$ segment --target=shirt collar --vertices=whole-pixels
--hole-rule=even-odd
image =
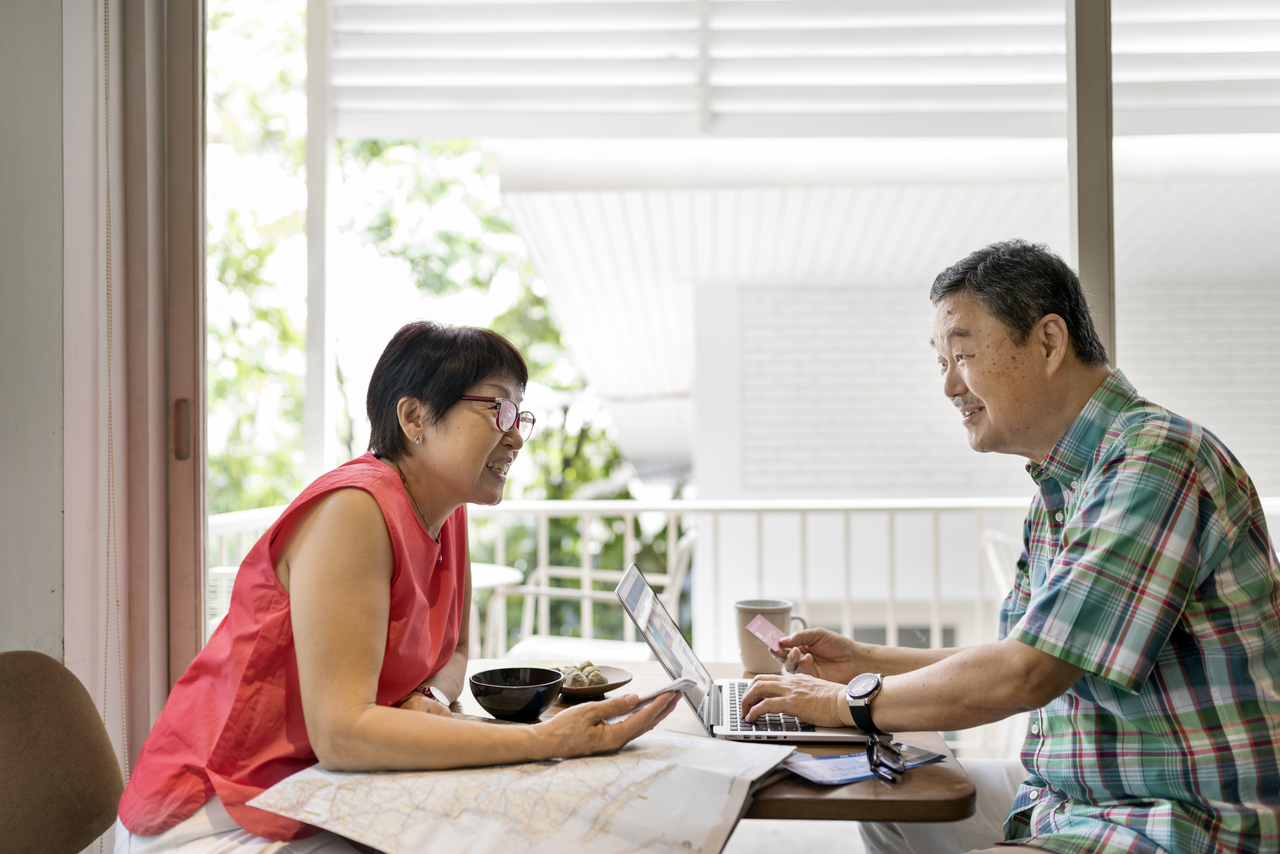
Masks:
[[[1119,369],[1113,367],[1068,430],[1057,443],[1042,463],[1029,462],[1025,468],[1037,484],[1050,477],[1064,484],[1082,478],[1089,468],[1096,452],[1116,418],[1138,394],[1136,390]]]

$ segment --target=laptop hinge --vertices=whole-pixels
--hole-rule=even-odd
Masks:
[[[709,721],[711,727],[716,727],[721,724],[722,692],[721,686],[713,683],[711,691],[705,696],[703,701],[705,710],[702,718]]]

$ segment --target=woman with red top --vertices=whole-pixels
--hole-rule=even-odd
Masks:
[[[470,589],[464,504],[497,504],[502,497],[506,474],[533,426],[533,415],[518,410],[528,372],[522,357],[505,339],[489,330],[417,322],[401,328],[382,354],[369,385],[370,453],[327,473],[306,488],[255,545],[238,571],[228,615],[176,685],[144,746],[120,804],[115,833],[116,854],[167,852],[354,852],[343,838],[247,805],[248,801],[278,781],[317,762],[332,770],[424,770],[520,762],[614,751],[655,725],[674,707],[675,693],[615,725],[603,722],[636,706],[635,694],[574,707],[538,725],[497,727],[454,718],[448,707],[464,690]]]

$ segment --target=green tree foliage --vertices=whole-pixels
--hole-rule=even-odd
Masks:
[[[209,236],[209,511],[215,513],[286,503],[301,489],[305,344],[296,304],[291,308],[281,281],[283,247],[305,239],[304,194],[300,192],[305,163],[305,2],[298,0],[209,0],[208,120],[210,209]],[[587,384],[571,362],[524,246],[502,207],[496,165],[474,142],[464,140],[340,141],[337,153],[343,181],[364,182],[381,202],[349,213],[350,221],[338,226],[357,233],[384,256],[404,261],[422,293],[439,296],[504,287],[512,293],[510,303],[490,324],[526,354],[533,381],[556,391],[558,404],[539,414],[539,429],[523,453],[536,462],[534,480],[523,485],[524,497],[557,499],[581,496],[585,488],[596,498],[631,498],[625,482],[626,463],[606,428],[574,413],[574,401]],[[625,528],[621,519],[596,519],[591,538],[595,566],[621,566]],[[550,529],[551,564],[578,566],[582,539],[576,520],[555,520]],[[515,524],[506,531],[507,561],[531,569],[536,563],[536,530]],[[666,529],[647,537],[636,525],[637,561],[645,571],[665,571]],[[552,632],[577,633],[580,615],[576,603],[560,603],[553,609]],[[621,610],[596,606],[597,636],[621,636]],[[346,412],[341,439],[354,455],[353,427],[345,376],[339,376]],[[474,544],[478,559],[492,559],[492,540]],[[518,622],[518,609],[511,608],[512,630]]]
[[[263,266],[276,249],[280,236],[295,232],[300,214],[283,218],[258,231],[242,224],[239,211],[231,210],[218,240],[210,245],[210,261],[218,282],[225,290],[226,311],[217,313],[222,322],[209,324],[207,345],[211,420],[223,421],[227,439],[209,459],[209,513],[219,513],[287,503],[300,488],[300,445],[304,383],[302,375],[289,367],[290,355],[300,358],[305,343],[283,307],[273,300],[274,286],[262,277]]]
[[[383,255],[402,259],[411,267],[419,289],[438,296],[467,288],[487,290],[504,274],[518,282],[517,292],[508,309],[493,319],[490,327],[507,337],[527,358],[532,380],[556,390],[560,404],[551,412],[540,412],[538,427],[522,454],[534,458],[536,475],[522,490],[525,498],[565,499],[578,496],[588,487],[594,498],[632,498],[623,478],[628,466],[608,430],[572,413],[575,400],[587,384],[569,360],[567,349],[546,303],[545,292],[501,204],[494,162],[472,142],[454,141],[347,141],[340,143],[340,161],[345,180],[380,180],[382,202],[371,210],[354,213],[350,225]],[[594,566],[620,567],[623,561],[625,526],[622,519],[600,519],[592,532]],[[582,534],[577,519],[553,519],[549,531],[551,565],[580,566]],[[517,525],[506,528],[506,558],[527,569],[536,565],[536,529]],[[637,562],[645,570],[665,572],[665,529],[649,540],[636,528]],[[578,634],[581,613],[576,602],[553,602],[552,632]],[[623,617],[618,607],[597,606],[594,615],[598,636],[621,636]],[[477,557],[492,560],[492,544],[476,544]],[[511,631],[518,629],[518,608],[508,611]]]
[[[207,356],[210,448],[208,484],[209,512],[219,513],[287,503],[301,488],[304,336],[280,289],[278,250],[289,241],[305,239],[304,197],[292,192],[296,204],[280,204],[301,181],[305,152],[305,3],[298,0],[211,0],[209,7],[208,119],[209,177]],[[268,176],[268,181],[246,180],[245,174]]]

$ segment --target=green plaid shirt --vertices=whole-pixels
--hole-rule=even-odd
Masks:
[[[1241,465],[1212,433],[1142,398],[1120,372],[1114,369],[1043,463],[1026,466],[1039,488],[1024,526],[1024,551],[1015,585],[1002,607],[1001,633],[1089,671],[1069,691],[1033,714],[1021,758],[1029,772],[1010,813],[1005,833],[1019,843],[1057,852],[1276,852],[1280,846],[1280,573],[1256,491]]]

